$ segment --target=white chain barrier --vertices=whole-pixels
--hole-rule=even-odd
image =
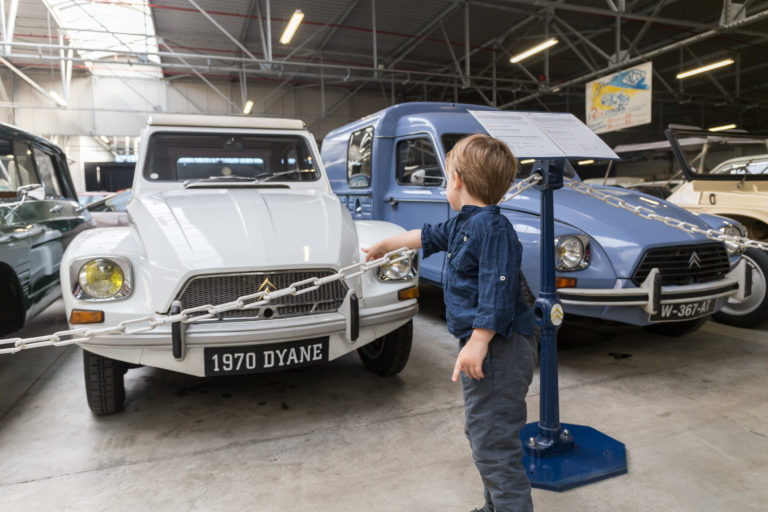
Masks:
[[[217,305],[204,305],[183,310],[176,314],[157,314],[123,321],[114,326],[99,328],[78,328],[60,331],[48,335],[29,338],[13,338],[0,341],[0,347],[9,346],[5,348],[0,348],[0,354],[12,354],[26,349],[50,346],[62,346],[86,342],[96,337],[108,335],[134,335],[150,331],[158,327],[178,322],[187,323],[213,318],[228,311],[256,309],[268,304],[275,299],[291,295],[298,296],[316,290],[321,286],[337,281],[350,279],[361,275],[370,270],[410,258],[417,251],[404,248],[390,252],[378,259],[363,263],[358,263],[342,268],[335,274],[321,278],[313,277],[293,283],[285,288],[269,292],[260,292],[243,296],[233,301]],[[542,179],[541,175],[535,174],[512,186],[502,200],[507,201],[535,185]]]
[[[6,348],[0,348],[0,354],[15,353],[25,349],[53,346],[64,346],[88,341],[95,337],[107,335],[133,335],[150,331],[158,327],[178,322],[187,323],[213,318],[228,311],[255,309],[270,304],[272,300],[287,296],[299,296],[316,290],[322,286],[337,281],[346,280],[362,275],[370,270],[402,261],[411,257],[417,251],[405,248],[400,248],[372,261],[358,263],[341,268],[337,273],[321,278],[312,277],[292,283],[288,287],[273,291],[264,291],[242,296],[233,301],[217,305],[204,305],[186,309],[174,314],[157,314],[123,321],[114,326],[99,328],[78,328],[60,331],[48,335],[29,338],[13,338],[0,341],[0,346],[12,345]]]
[[[96,328],[78,328],[60,331],[48,335],[29,338],[13,338],[0,341],[0,346],[12,345],[6,348],[0,348],[0,354],[15,353],[25,349],[49,346],[64,346],[88,341],[96,337],[106,335],[133,335],[150,331],[157,327],[179,322],[188,323],[212,318],[229,311],[255,309],[269,304],[274,299],[292,295],[296,296],[306,294],[332,282],[354,278],[374,269],[410,258],[417,251],[401,248],[369,262],[359,263],[342,268],[335,274],[321,278],[313,277],[293,283],[285,288],[269,292],[259,292],[243,296],[233,301],[217,305],[204,305],[183,310],[176,314],[157,314],[123,321],[112,327]],[[656,221],[691,234],[701,234],[708,238],[741,248],[755,248],[768,251],[768,243],[758,241],[743,237],[734,237],[714,229],[704,229],[692,223],[671,217],[660,215],[647,207],[631,204],[610,191],[598,189],[574,180],[565,180],[565,186],[577,192],[597,199],[611,206],[629,211],[642,218]],[[543,177],[539,174],[534,174],[511,187],[501,202],[508,201],[537,184]]]
[[[582,182],[571,180],[565,180],[565,186],[577,192],[597,199],[611,206],[629,211],[642,218],[661,222],[669,226],[691,234],[701,234],[710,239],[722,242],[732,247],[745,248],[754,248],[768,251],[768,243],[750,239],[746,237],[731,236],[712,228],[704,229],[692,223],[674,218],[657,214],[652,209],[639,205],[633,205],[608,190],[598,189]]]

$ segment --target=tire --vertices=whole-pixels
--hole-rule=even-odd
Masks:
[[[768,320],[768,298],[766,294],[768,281],[768,253],[759,249],[748,248],[742,256],[746,261],[747,265],[752,271],[752,293],[743,301],[737,301],[733,299],[729,299],[724,307],[718,312],[713,315],[714,320],[724,324],[746,328],[753,328]]]
[[[383,377],[393,376],[399,373],[405,366],[409,358],[412,342],[413,323],[410,319],[406,324],[362,347],[357,351],[360,358],[367,369],[373,373]]]
[[[701,327],[709,317],[705,316],[705,317],[677,322],[662,322],[645,326],[644,329],[655,334],[671,337],[680,337],[695,331]]]
[[[16,275],[10,270],[0,267],[0,335],[5,335],[16,331],[24,327],[25,315],[23,295]]]
[[[89,407],[94,415],[101,416],[113,414],[122,410],[125,402],[124,375],[128,369],[124,363],[83,350],[84,371],[86,394]]]

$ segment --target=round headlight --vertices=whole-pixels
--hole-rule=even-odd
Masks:
[[[411,272],[412,266],[410,258],[404,260],[384,265],[377,270],[377,277],[382,280],[402,280],[411,277]]]
[[[112,260],[105,258],[100,258],[86,262],[81,268],[78,274],[78,282],[83,292],[89,296],[96,299],[106,299],[111,298],[119,294],[123,289],[125,282],[125,276],[123,271],[119,264]]]
[[[726,225],[720,228],[720,231],[726,236],[738,238],[747,236],[747,232],[746,227],[741,224],[729,224],[731,225]],[[745,248],[744,244],[736,241],[727,240],[725,243],[727,250],[729,254],[736,254],[744,252]]]
[[[557,266],[559,270],[574,270],[586,267],[587,251],[584,240],[577,236],[567,236],[556,239],[556,254]]]
[[[741,235],[741,231],[736,226],[732,225],[727,225],[722,228],[722,231],[725,235],[735,237],[740,237]]]

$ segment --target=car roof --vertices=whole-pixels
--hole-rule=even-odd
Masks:
[[[401,134],[404,130],[404,124],[399,122],[409,117],[426,119],[443,114],[466,114],[468,110],[498,110],[497,108],[481,105],[440,102],[408,102],[389,107],[364,117],[330,132],[326,135],[326,139],[346,134],[364,127],[374,125],[377,137],[392,137]],[[465,116],[453,116],[457,118]]]
[[[297,119],[239,116],[190,115],[176,114],[155,114],[149,118],[148,125],[155,126],[198,127],[229,128],[243,128],[289,130],[301,130],[305,128],[305,123]]]
[[[33,134],[15,126],[0,122],[0,136],[6,136],[11,138],[24,140],[28,142],[33,142],[50,150],[56,153],[63,154],[63,152],[59,147],[42,137]]]

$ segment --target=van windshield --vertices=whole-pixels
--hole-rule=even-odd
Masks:
[[[315,166],[313,157],[307,141],[303,137],[295,135],[257,135],[214,133],[157,133],[150,137],[148,155],[144,170],[144,178],[154,181],[226,180],[249,180],[282,182],[315,181],[321,177]]]

